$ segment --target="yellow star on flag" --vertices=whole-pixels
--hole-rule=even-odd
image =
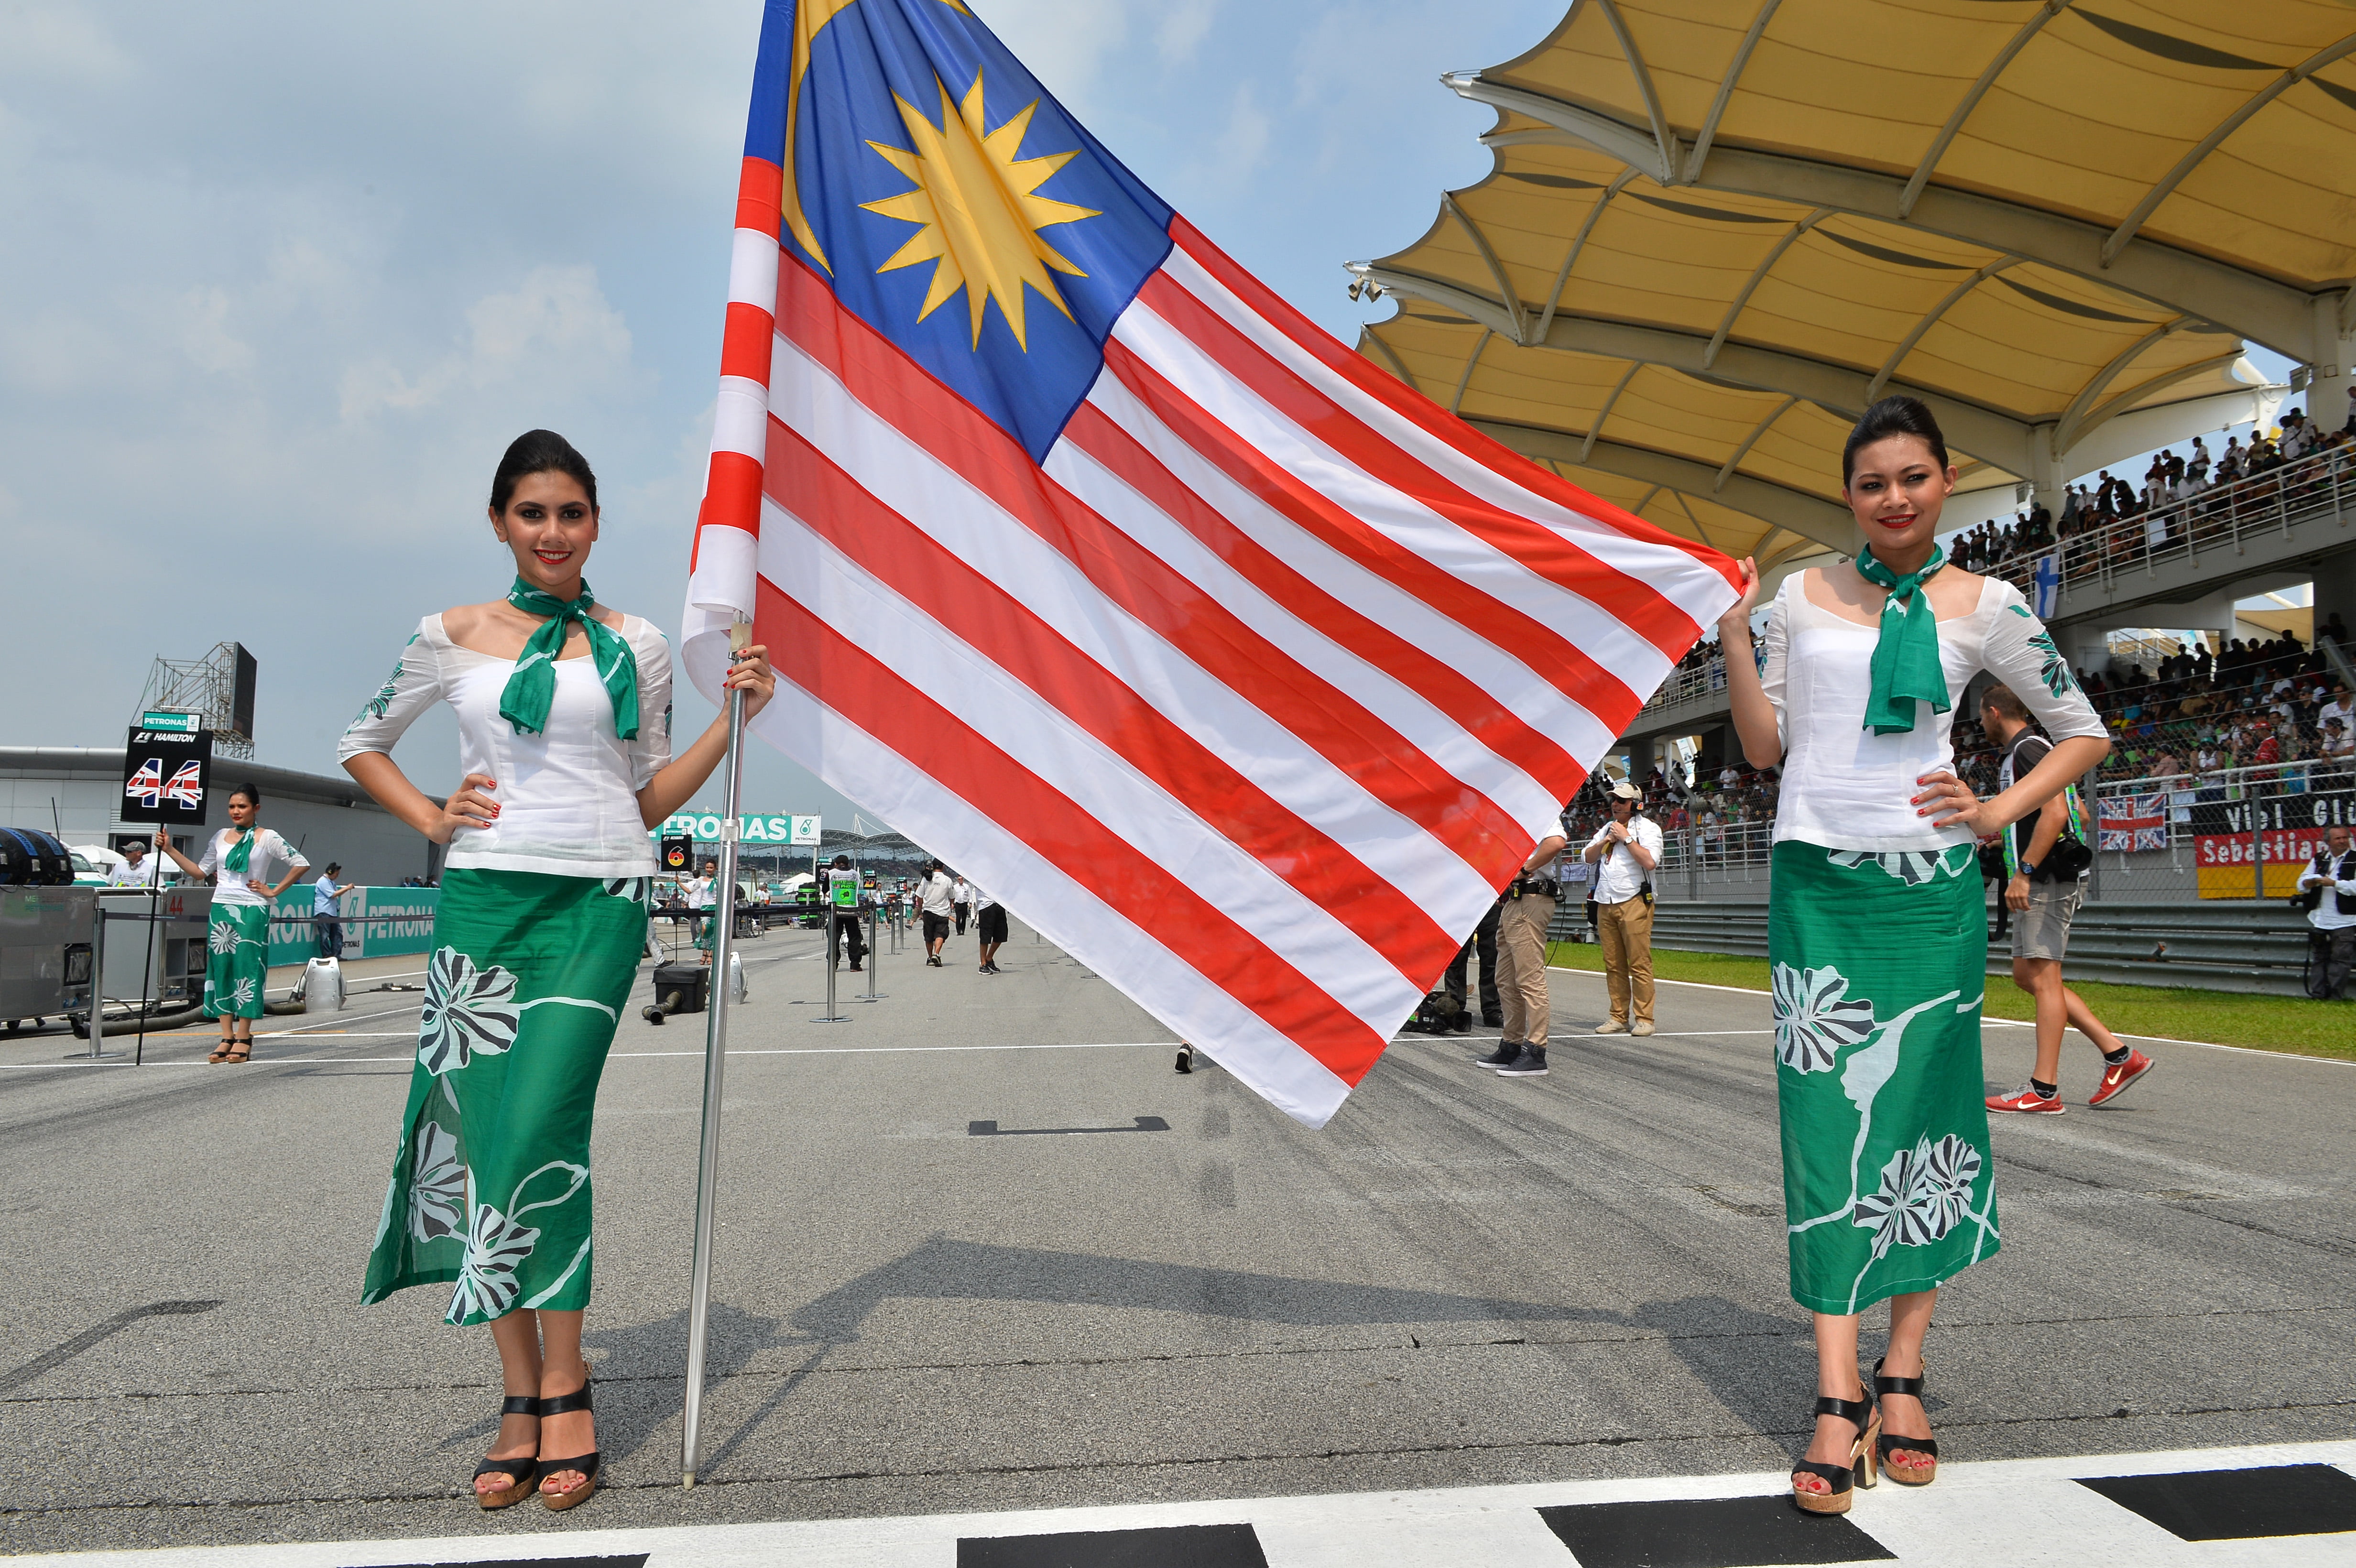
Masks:
[[[1018,158],[1036,101],[991,132],[984,132],[982,80],[980,72],[961,103],[953,101],[945,82],[938,82],[942,122],[937,125],[895,93],[894,98],[914,146],[912,151],[871,141],[867,144],[918,188],[862,206],[865,210],[923,226],[876,271],[883,272],[934,260],[936,267],[918,320],[923,320],[962,288],[969,303],[973,344],[977,348],[986,302],[995,298],[1019,344],[1028,351],[1023,286],[1028,283],[1069,319],[1072,315],[1047,269],[1076,276],[1087,275],[1039,236],[1039,229],[1097,216],[1098,211],[1033,193],[1077,153]]]

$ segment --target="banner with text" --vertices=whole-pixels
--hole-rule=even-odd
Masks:
[[[343,938],[341,957],[347,960],[425,954],[432,949],[439,889],[413,887],[348,887],[338,900]],[[314,919],[316,899],[310,885],[302,883],[274,902],[269,931],[269,965],[300,965],[320,952]]]
[[[2287,898],[2296,892],[2297,877],[2314,855],[2323,848],[2326,830],[2332,826],[2356,826],[2356,790],[2280,795],[2259,800],[2195,800],[2191,808],[2199,897],[2205,899],[2252,899],[2257,867],[2264,867],[2264,898]]]
[[[820,818],[818,815],[778,814],[751,814],[738,816],[740,844],[771,847],[817,847],[821,843]],[[717,813],[676,813],[649,832],[652,837],[687,837],[701,843],[720,843],[724,818]]]

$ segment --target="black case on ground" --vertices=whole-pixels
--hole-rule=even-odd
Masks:
[[[653,977],[654,1002],[668,1014],[701,1012],[706,1009],[712,969],[701,964],[662,964],[656,967]],[[669,999],[676,992],[679,999],[675,1003]]]

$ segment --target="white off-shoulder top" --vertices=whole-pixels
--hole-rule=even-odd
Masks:
[[[620,630],[637,660],[639,725],[635,740],[619,738],[608,694],[586,656],[555,661],[556,688],[545,732],[519,733],[498,713],[501,695],[517,662],[466,649],[448,638],[439,613],[425,617],[403,650],[391,676],[346,731],[337,751],[339,762],[369,751],[388,753],[416,718],[437,700],[448,702],[458,717],[462,773],[484,773],[495,781],[500,816],[489,827],[459,830],[450,846],[445,866],[610,879],[654,874],[653,846],[636,795],[670,760],[671,660],[668,640],[638,616],[625,616]]]
[[[1783,748],[1783,776],[1773,837],[1834,848],[1876,851],[1933,850],[1974,841],[1965,827],[1933,828],[1912,803],[1922,774],[1954,769],[1950,735],[1967,684],[1984,668],[2016,693],[2053,740],[2107,733],[2043,626],[2017,590],[1998,578],[1985,578],[1976,605],[1967,615],[1938,621],[1938,636],[1952,709],[1932,715],[1919,702],[1916,727],[1907,733],[1879,735],[1863,727],[1878,628],[1858,624],[1812,603],[1802,587],[1805,572],[1794,572],[1777,590],[1762,641],[1764,689],[1775,711]]]

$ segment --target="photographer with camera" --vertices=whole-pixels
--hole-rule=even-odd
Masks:
[[[1497,913],[1498,993],[1502,1008],[1502,1039],[1496,1053],[1473,1060],[1507,1076],[1542,1076],[1547,1073],[1546,1052],[1550,1014],[1547,981],[1547,933],[1559,896],[1558,861],[1567,839],[1551,834],[1536,845],[1520,871],[1505,888]]]
[[[2292,901],[2308,913],[2311,954],[2307,978],[2308,996],[2315,999],[2344,999],[2352,965],[2356,965],[2356,850],[2351,850],[2351,835],[2348,827],[2334,825],[2327,828],[2325,847],[2314,856],[2298,880],[2298,896]]]
[[[1641,814],[1642,793],[1625,778],[1614,780],[1608,790],[1612,819],[1599,830],[1582,852],[1582,859],[1596,865],[1593,896],[1597,932],[1605,970],[1611,1013],[1595,1033],[1647,1036],[1654,1034],[1655,987],[1650,946],[1654,905],[1652,876],[1663,855],[1664,840],[1661,827]]]
[[[2152,1069],[2152,1058],[2122,1043],[2062,982],[2062,966],[2072,922],[2083,899],[2083,879],[2093,865],[2093,850],[2074,784],[2049,800],[2036,814],[2013,824],[2003,838],[2008,876],[2003,895],[2012,921],[2013,982],[2035,999],[2036,1060],[2029,1081],[2018,1090],[1986,1099],[1989,1111],[2059,1114],[2064,1109],[2058,1093],[2059,1063],[2064,1026],[2073,1025],[2104,1052],[2105,1071],[2088,1104],[2096,1107],[2112,1100]],[[2033,730],[2025,705],[2008,687],[1994,684],[1980,697],[1979,718],[1984,733],[2007,751],[1999,770],[2000,789],[2029,774],[2053,747]]]

